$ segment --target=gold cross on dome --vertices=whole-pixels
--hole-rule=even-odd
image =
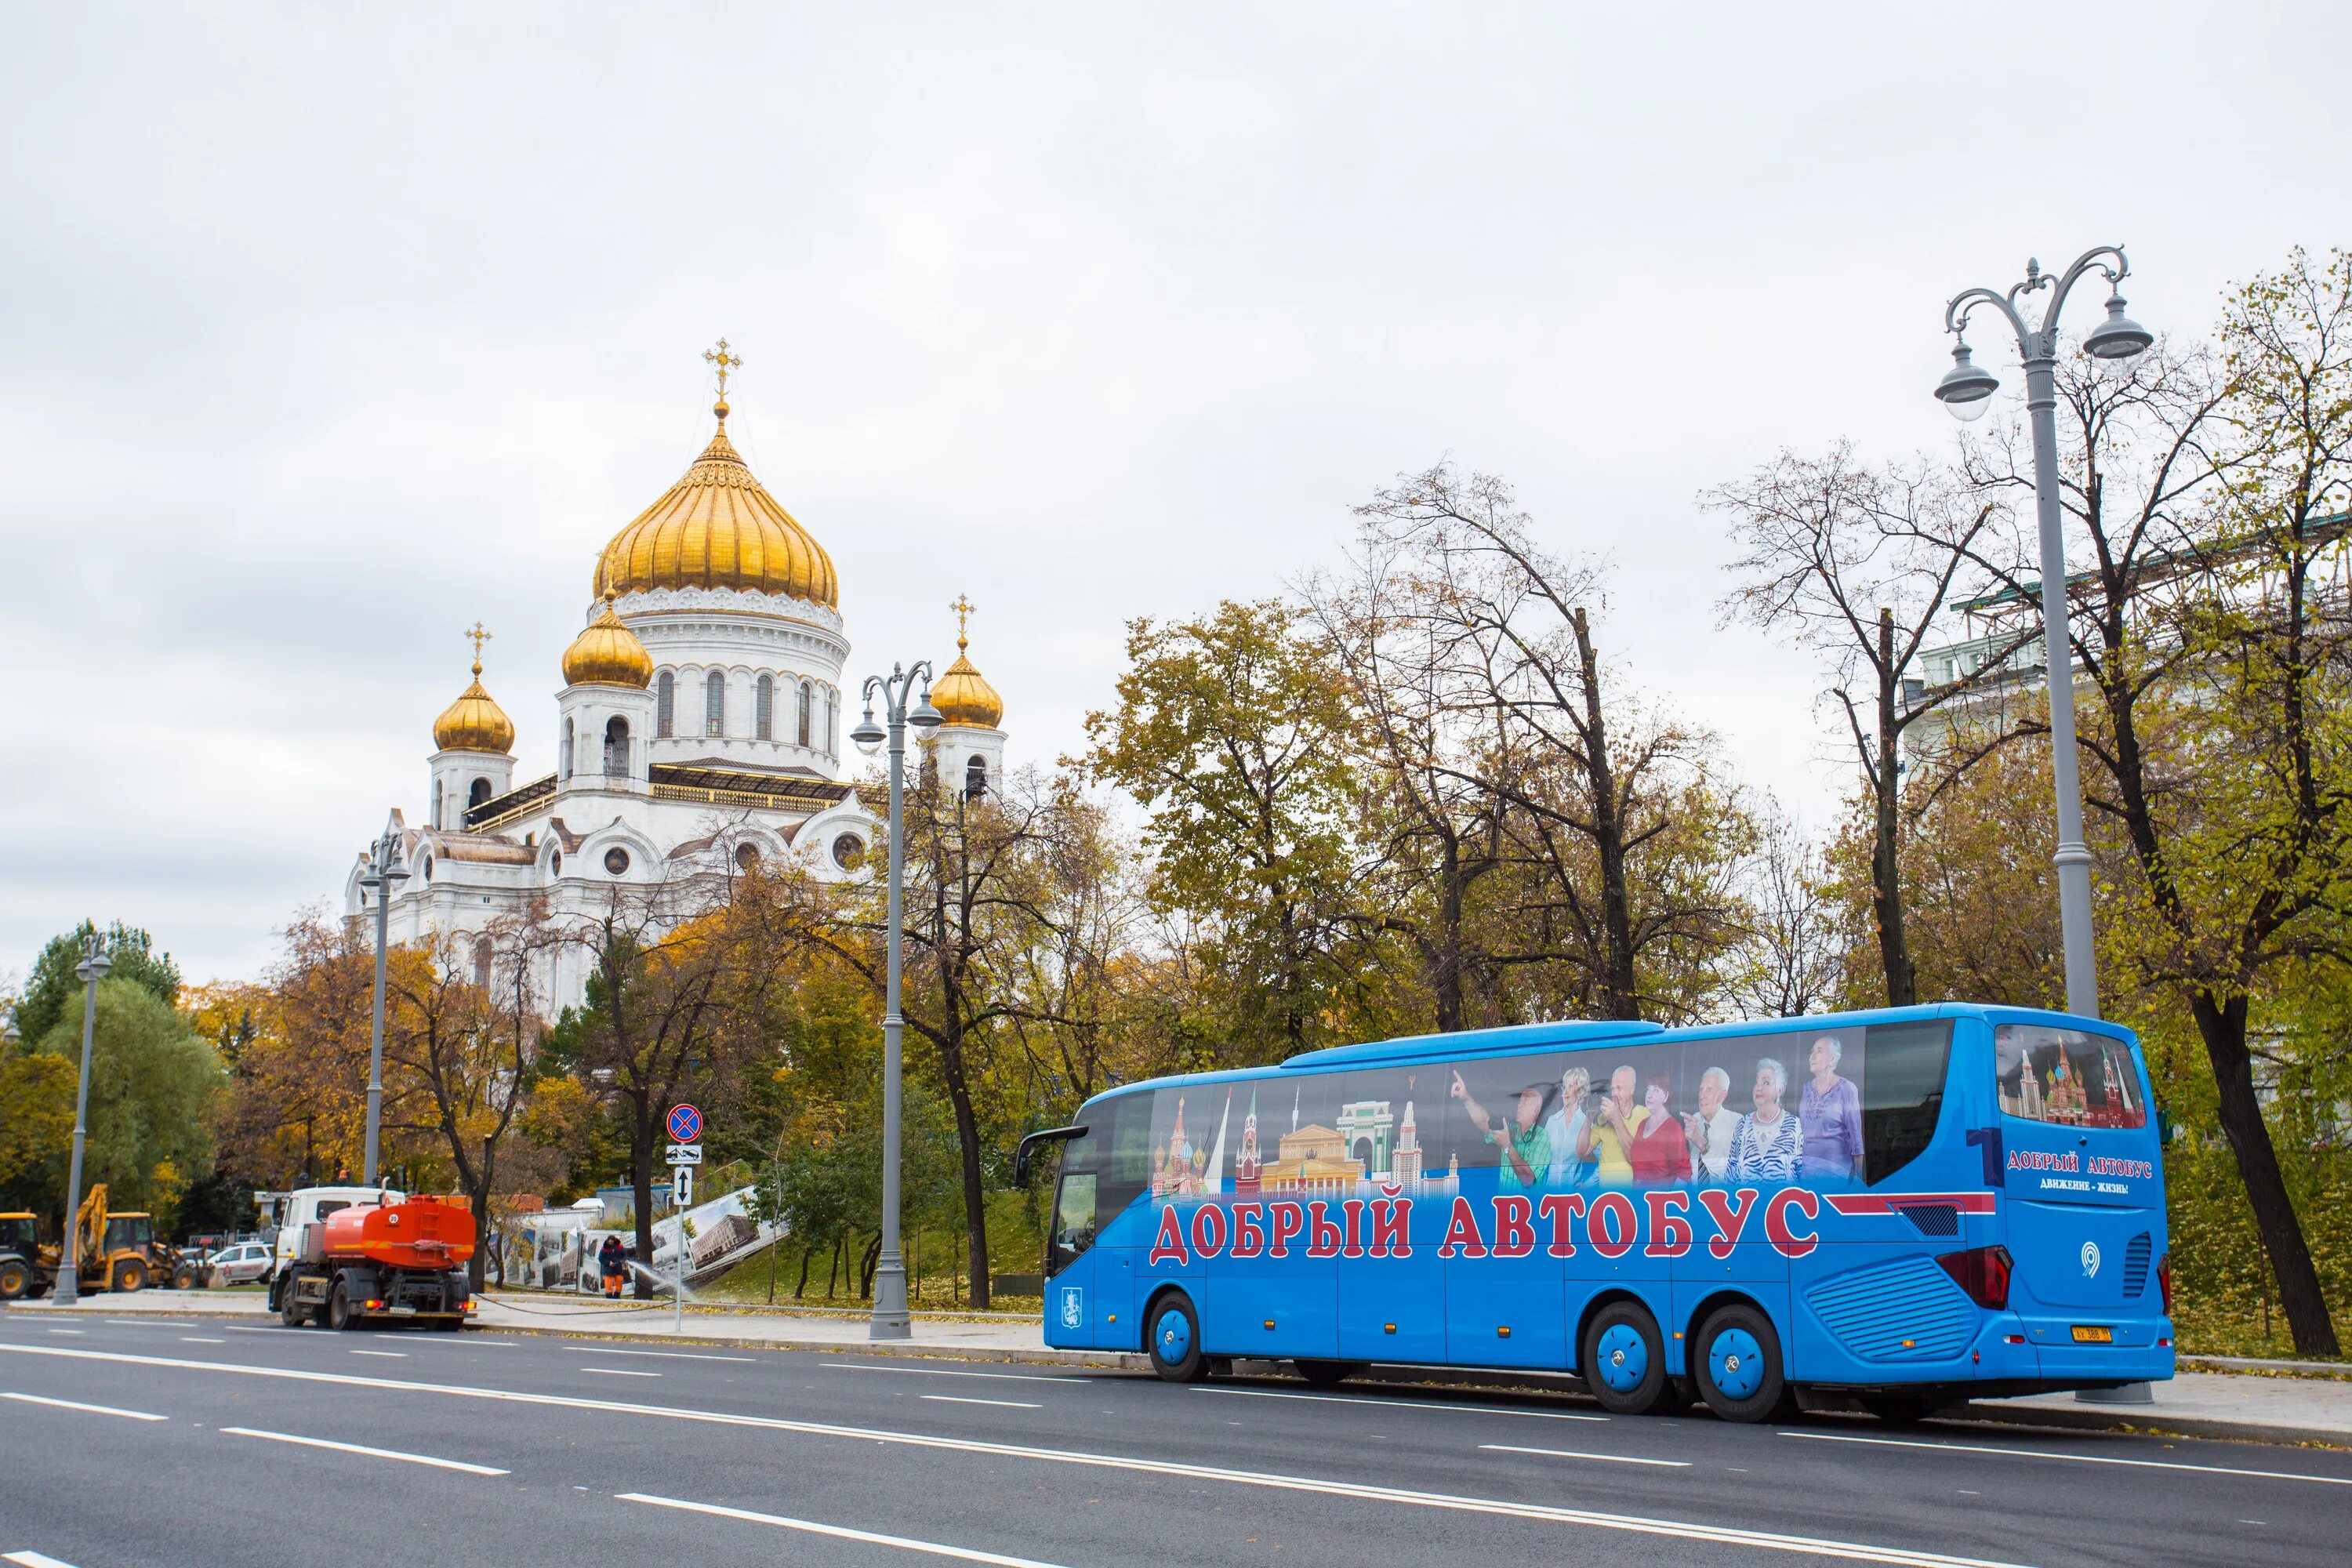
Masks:
[[[478,676],[481,673],[481,645],[494,637],[485,629],[482,623],[478,619],[477,623],[463,635],[471,639],[474,645],[473,672]]]
[[[725,400],[727,380],[731,369],[739,367],[744,363],[741,357],[730,354],[728,340],[723,337],[718,340],[715,349],[705,352],[702,357],[716,366],[719,395],[721,401]]]
[[[968,616],[976,607],[969,602],[968,595],[960,595],[959,598],[948,606],[959,615],[959,648],[964,647],[968,640]]]

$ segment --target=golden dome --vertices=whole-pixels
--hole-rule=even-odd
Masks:
[[[696,587],[735,589],[797,597],[837,609],[837,579],[827,552],[760,485],[724,433],[728,406],[723,398],[714,407],[719,426],[711,441],[679,481],[611,540],[600,558],[593,590],[599,595]]]
[[[436,719],[432,731],[437,751],[459,751],[508,754],[517,733],[511,721],[483,687],[478,645],[471,685]]]
[[[644,646],[614,612],[612,591],[607,590],[600,615],[577,637],[562,657],[562,671],[568,686],[596,684],[621,686],[643,689],[651,684],[654,662]]]
[[[965,624],[973,606],[961,596],[951,607],[960,613],[959,657],[930,687],[930,701],[942,716],[943,726],[997,729],[1005,710],[1002,698],[966,657],[968,639]]]

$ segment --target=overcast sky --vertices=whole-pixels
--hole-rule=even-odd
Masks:
[[[2352,109],[2334,80],[2352,35],[2345,6],[1394,6],[939,7],[68,6],[0,0],[0,661],[14,693],[0,752],[0,973],[84,914],[148,925],[197,978],[253,973],[297,907],[327,897],[392,805],[422,816],[431,721],[465,684],[467,625],[488,623],[488,684],[519,725],[520,779],[551,769],[559,655],[584,612],[594,552],[678,476],[709,435],[706,347],[722,333],[743,356],[730,430],[762,480],[834,554],[857,672],[953,648],[950,599],[971,595],[974,658],[1005,696],[1014,758],[1052,763],[1111,694],[1124,622],[1267,593],[1334,555],[1357,502],[1390,476],[1446,457],[1510,479],[1552,546],[1615,563],[1604,637],[1627,682],[1721,733],[1745,777],[1819,821],[1838,791],[1808,661],[1744,629],[1717,629],[1725,539],[1696,493],[1772,456],[1851,436],[1873,457],[1944,446],[1942,301],[2106,240],[2129,245],[2133,315],[2161,331],[2204,333],[2228,281],[2347,236]]]

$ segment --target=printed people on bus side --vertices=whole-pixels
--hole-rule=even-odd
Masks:
[[[1561,1105],[1546,1120],[1545,1128],[1549,1140],[1551,1161],[1547,1175],[1548,1184],[1558,1189],[1580,1186],[1592,1173],[1592,1165],[1579,1153],[1588,1120],[1586,1106],[1591,1091],[1591,1073],[1582,1067],[1569,1067],[1561,1077]]]
[[[1727,1179],[1732,1141],[1742,1117],[1726,1105],[1731,1080],[1727,1070],[1720,1067],[1707,1068],[1700,1081],[1698,1111],[1685,1114],[1682,1118],[1695,1177],[1703,1184],[1720,1182]]]
[[[1685,1131],[1669,1110],[1672,1095],[1671,1076],[1663,1072],[1651,1075],[1644,1087],[1644,1106],[1641,1125],[1627,1149],[1634,1180],[1647,1186],[1686,1184],[1691,1174],[1690,1152]]]
[[[1548,1133],[1541,1123],[1548,1086],[1535,1083],[1518,1091],[1515,1099],[1513,1119],[1507,1126],[1490,1115],[1470,1094],[1458,1070],[1453,1073],[1450,1093],[1461,1101],[1474,1123],[1485,1129],[1485,1141],[1499,1146],[1498,1184],[1502,1189],[1531,1188],[1539,1184],[1549,1172],[1552,1158]]]
[[[1625,1186],[1633,1184],[1633,1173],[1627,1147],[1647,1116],[1647,1109],[1633,1104],[1637,1073],[1630,1063],[1612,1069],[1608,1098],[1599,1104],[1580,1140],[1579,1156],[1594,1162],[1596,1180],[1602,1185]]]
[[[1768,1058],[1759,1060],[1752,1095],[1755,1110],[1741,1116],[1733,1137],[1727,1176],[1733,1181],[1793,1181],[1798,1174],[1802,1152],[1802,1134],[1798,1117],[1782,1109],[1787,1080],[1785,1069],[1778,1060]]]
[[[1801,1173],[1808,1177],[1852,1178],[1861,1168],[1863,1150],[1858,1091],[1853,1082],[1837,1074],[1843,1047],[1835,1036],[1824,1035],[1814,1040],[1808,1063],[1811,1075],[1802,1092],[1798,1119],[1803,1131]]]

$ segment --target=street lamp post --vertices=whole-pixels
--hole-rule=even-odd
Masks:
[[[889,760],[887,909],[886,1010],[884,1024],[884,1125],[882,1239],[874,1287],[869,1339],[903,1341],[911,1335],[907,1284],[900,1244],[901,1017],[901,960],[903,924],[903,785],[906,726],[929,731],[943,721],[929,701],[930,666],[920,660],[908,670],[895,665],[889,677],[869,677],[865,685],[866,711],[850,737],[868,756],[887,739],[872,710],[877,692],[885,705]],[[907,699],[919,678],[922,692],[910,712]]]
[[[398,835],[388,828],[373,846],[369,870],[360,880],[361,888],[375,889],[375,961],[369,1080],[366,1100],[364,1167],[363,1184],[373,1186],[377,1183],[383,1058],[387,973],[388,907],[394,885],[409,876],[400,864]]]
[[[2095,269],[2110,284],[2105,318],[2083,340],[2082,352],[2099,361],[2120,365],[2137,358],[2153,342],[2153,335],[2126,316],[2119,287],[2129,268],[2121,247],[2101,246],[2085,252],[2061,275],[2045,274],[2030,259],[2024,279],[2003,294],[1981,288],[1967,289],[1947,303],[1947,330],[1955,336],[1954,364],[1936,386],[1936,395],[1957,418],[1970,422],[1987,412],[2000,383],[1990,372],[1973,364],[1964,333],[1970,313],[1989,305],[2012,326],[2026,377],[2026,400],[2032,432],[2038,517],[2045,668],[2049,696],[2058,843],[2053,857],[2059,883],[2068,1011],[2087,1018],[2099,1016],[2089,871],[2091,858],[2084,838],[2076,740],[2063,536],[2054,417],[2058,316],[2074,284]],[[2029,323],[2030,297],[2045,289],[2053,290],[2039,328]]]
[[[79,1249],[78,1211],[80,1204],[86,1133],[86,1114],[94,1034],[95,1005],[98,984],[112,969],[104,935],[94,930],[83,939],[83,956],[75,972],[85,983],[85,1011],[81,1059],[69,1168],[69,1180],[59,1275],[54,1291],[54,1300],[62,1307],[78,1302]]]

